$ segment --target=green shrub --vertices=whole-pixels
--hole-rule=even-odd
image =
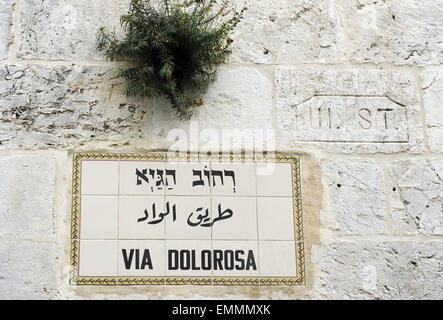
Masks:
[[[195,108],[203,103],[201,96],[207,91],[209,84],[216,79],[217,68],[231,52],[230,48],[232,41],[229,37],[229,33],[234,29],[242,17],[245,7],[240,11],[235,11],[228,0],[221,0],[221,4],[214,0],[163,0],[159,9],[153,8],[147,0],[132,0],[128,13],[122,16],[120,22],[125,33],[123,39],[118,39],[115,32],[110,32],[103,28],[98,30],[99,49],[105,51],[106,57],[112,61],[125,59],[136,61],[136,66],[120,71],[120,76],[124,78],[126,83],[125,94],[129,96],[150,97],[165,95],[171,103],[180,120],[189,120]]]

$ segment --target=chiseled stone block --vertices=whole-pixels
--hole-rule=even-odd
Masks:
[[[424,105],[426,118],[426,130],[428,137],[428,143],[431,152],[443,152],[443,71],[428,71],[423,73],[423,81],[422,85]]]
[[[19,41],[19,57],[25,59],[72,60],[87,60],[91,59],[104,60],[105,56],[97,50],[97,41],[96,34],[98,29],[103,26],[111,30],[115,27],[118,33],[120,29],[120,16],[128,11],[130,0],[113,1],[103,0],[97,0],[93,1],[83,0],[73,2],[65,0],[50,0],[42,1],[26,0],[21,2]]]
[[[0,185],[0,237],[19,239],[42,238],[47,239],[53,237],[55,233],[54,227],[55,221],[55,191],[56,169],[56,161],[52,158],[37,156],[10,156],[0,160],[0,170],[2,173],[2,182]]]
[[[56,245],[52,243],[18,242],[0,242],[0,299],[10,300],[21,299],[53,299],[57,297],[56,266]]]
[[[12,6],[13,0],[0,0],[0,59],[5,59],[8,55],[8,49],[10,38],[10,31],[12,20]]]
[[[276,107],[278,146],[282,149],[297,149],[303,146],[311,146],[333,152],[353,153],[357,152],[372,153],[378,152],[391,153],[405,151],[416,153],[423,153],[423,133],[420,115],[420,108],[417,96],[417,89],[414,76],[408,72],[398,71],[355,69],[337,70],[339,69],[293,68],[282,67],[277,69],[275,76],[276,96]]]
[[[443,257],[443,246],[441,242],[426,243],[400,242],[366,241],[343,241],[323,247],[319,246],[313,246],[313,263],[317,266],[318,278],[315,284],[317,298],[330,299],[441,299],[443,292],[443,277],[439,276],[441,273]]]
[[[268,78],[267,74],[252,67],[235,67],[233,68],[223,68],[219,70],[218,78],[203,98],[204,104],[198,108],[190,122],[179,121],[168,103],[164,100],[158,99],[154,105],[153,120],[153,143],[155,147],[167,148],[176,142],[172,138],[176,136],[183,141],[187,138],[189,148],[194,151],[205,148],[214,150],[226,146],[238,151],[243,147],[249,150],[253,149],[255,143],[262,138],[267,141],[266,131],[273,128],[272,101],[272,81]],[[171,131],[177,128],[181,131]]]
[[[343,62],[345,58],[343,20],[343,10],[334,1],[322,0],[317,1],[303,0],[283,0],[277,1],[256,0],[247,2],[248,9],[244,14],[244,18],[235,30],[232,37],[234,41],[233,46],[233,54],[228,61],[239,63],[289,64],[310,62],[314,63]],[[236,0],[237,7],[241,8],[246,2],[242,0]]]
[[[394,233],[402,235],[408,234],[443,235],[443,161],[439,160],[399,160],[392,163],[390,167],[391,185],[391,213]]]
[[[443,63],[443,24],[440,18],[443,13],[443,5],[442,1],[428,0],[352,0],[347,12],[346,22],[348,26],[348,35],[350,42],[350,58],[357,62],[390,63],[400,65],[408,64],[427,65],[437,65]]]
[[[96,66],[53,66],[33,65],[29,66],[11,65],[0,66],[0,112],[2,116],[0,120],[0,149],[21,149],[59,147],[64,148],[78,146],[91,141],[97,142],[104,141],[108,143],[115,141],[127,141],[144,138],[149,135],[150,118],[144,115],[150,110],[148,101],[127,98],[123,93],[123,80],[118,78],[115,68]]]
[[[348,235],[365,235],[386,234],[385,216],[386,212],[382,173],[379,167],[373,161],[355,160],[334,160],[336,161],[327,161],[325,171],[328,180],[328,185],[329,203],[326,209],[334,215],[340,233]]]

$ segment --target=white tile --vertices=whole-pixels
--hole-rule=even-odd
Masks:
[[[258,277],[259,273],[259,254],[257,241],[223,241],[217,240],[212,242],[213,253],[217,260],[213,262],[214,276],[217,277],[221,276],[226,277]]]
[[[165,268],[166,264],[165,257],[165,241],[153,240],[119,240],[119,254],[118,275],[121,277],[158,277],[165,276]]]
[[[210,277],[212,274],[212,264],[212,260],[211,241],[209,240],[167,240],[166,245],[167,259],[168,263],[166,271],[166,275],[171,277],[175,276],[179,277],[183,276],[192,277]]]
[[[166,239],[176,239],[207,240],[211,239],[211,227],[205,227],[205,220],[210,223],[211,221],[211,202],[210,197],[188,197],[166,196],[166,203],[169,203],[171,210],[175,204],[176,214],[176,220],[170,219],[166,220]],[[207,214],[207,218],[203,218]],[[199,219],[199,215],[203,217]]]
[[[115,240],[81,240],[80,243],[79,266],[79,277],[112,277],[117,276],[117,262],[118,242]]]
[[[258,236],[259,240],[294,240],[295,225],[294,224],[294,206],[292,198],[280,197],[275,198],[267,197],[262,197],[257,199],[258,217]]]
[[[98,240],[113,239],[117,239],[118,233],[118,196],[100,196],[82,195],[80,201],[81,205],[80,216],[81,225],[80,232],[80,239],[94,239]]]
[[[81,160],[81,194],[100,195],[118,195],[118,173],[119,161],[107,161],[85,160]]]
[[[259,241],[260,267],[260,277],[297,277],[296,256],[296,249],[294,241]]]
[[[211,162],[211,175],[212,195],[221,196],[256,196],[256,165],[253,163],[221,163]]]
[[[170,178],[166,176],[164,162],[152,161],[125,160],[120,162],[120,187],[119,191],[120,195],[164,195],[167,182],[170,182]]]
[[[291,197],[293,193],[293,178],[292,163],[276,163],[275,168],[272,173],[264,175],[257,174],[257,196],[282,196]]]
[[[172,219],[172,213],[162,217],[161,215],[166,214],[165,205],[163,196],[120,196],[119,201],[119,239],[136,239],[147,240],[164,239],[165,235],[165,224],[167,219]]]
[[[256,197],[240,197],[236,198],[228,197],[212,197],[212,217],[213,221],[212,234],[212,239],[223,240],[257,240],[257,222],[256,201]],[[223,219],[218,218],[223,217]]]
[[[210,166],[208,162],[176,162],[174,163],[166,163],[165,165],[166,169],[175,172],[176,183],[174,184],[173,176],[168,176],[171,182],[166,189],[166,195],[197,195],[206,196],[210,195]]]
[[[275,159],[272,158],[262,157],[260,155],[256,155],[257,159],[255,160],[256,162],[256,171],[257,175],[264,175],[271,174],[274,172],[276,165]]]

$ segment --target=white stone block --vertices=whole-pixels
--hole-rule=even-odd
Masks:
[[[426,129],[430,151],[439,153],[443,152],[443,71],[429,71],[423,73],[423,82],[422,84],[423,96],[426,118]]]
[[[12,6],[13,0],[0,0],[0,59],[6,59],[8,55],[8,50],[10,38],[10,31],[12,20]]]
[[[57,297],[58,293],[56,278],[56,245],[51,243],[17,242],[0,242],[0,299],[11,300],[16,300],[53,299]]]
[[[414,76],[408,72],[359,69],[348,69],[342,70],[319,68],[281,68],[277,69],[275,79],[278,147],[282,150],[294,150],[309,146],[334,152],[353,153],[359,152],[370,153],[380,152],[389,153],[404,151],[420,154],[423,150],[423,133],[421,121],[420,108],[417,97],[417,90]]]
[[[327,161],[325,172],[327,176],[328,186],[329,202],[326,210],[330,211],[335,217],[338,227],[340,233],[350,235],[365,235],[386,234],[385,215],[386,213],[382,174],[380,168],[372,161],[343,160]]]
[[[390,167],[391,183],[391,213],[394,233],[402,235],[411,234],[438,235],[443,235],[443,161],[439,160],[407,160],[393,162]]]
[[[10,156],[0,160],[0,171],[2,176],[0,186],[0,237],[5,238],[19,239],[42,238],[46,239],[54,237],[55,233],[55,191],[56,169],[56,161],[51,158],[36,156]]]
[[[97,30],[101,27],[106,27],[110,30],[120,30],[120,16],[128,11],[130,0],[115,1],[101,0],[90,1],[86,0],[75,1],[59,0],[50,0],[42,1],[26,0],[21,2],[19,41],[19,57],[27,59],[72,60],[86,60],[90,59],[105,60],[105,55],[97,51]]]
[[[256,142],[261,145],[257,138],[263,134],[264,140],[268,129],[273,129],[272,100],[272,82],[265,73],[251,67],[237,67],[233,68],[222,68],[219,73],[218,78],[203,98],[204,104],[197,109],[195,114],[191,121],[179,121],[168,103],[163,100],[157,99],[154,106],[153,119],[153,145],[157,148],[166,148],[177,143],[174,138],[187,139],[189,149],[195,151],[205,149],[221,149],[225,145],[235,150],[247,149],[251,150]],[[257,129],[259,134],[254,134]]]
[[[443,261],[443,246],[441,242],[422,244],[410,242],[374,242],[366,241],[353,241],[339,242],[326,247],[314,246],[313,251],[313,260],[318,271],[318,277],[315,282],[314,286],[317,298],[330,299],[441,299],[443,292],[443,279],[440,275]]]
[[[362,0],[351,0],[347,13],[346,22],[348,27],[349,47],[351,59],[357,62],[390,63],[398,65],[412,64],[421,65],[437,65],[443,63],[443,23],[441,17],[443,13],[443,2],[433,0],[396,0],[384,1]]]
[[[113,68],[94,66],[74,66],[70,67],[34,65],[29,66],[13,65],[0,66],[0,112],[2,116],[0,120],[0,149],[14,149],[47,148],[55,146],[65,148],[78,146],[92,141],[97,142],[129,141],[144,138],[149,135],[150,118],[144,115],[150,110],[148,101],[127,98],[123,93],[123,80],[117,77],[117,70]]]
[[[233,32],[233,53],[229,60],[231,62],[244,63],[282,64],[343,62],[345,58],[343,18],[343,9],[337,5],[335,1],[319,0],[315,1],[305,0],[283,0],[277,1],[255,0],[246,2],[248,9],[244,14],[244,18]],[[244,0],[235,0],[236,4],[239,9],[245,4]]]

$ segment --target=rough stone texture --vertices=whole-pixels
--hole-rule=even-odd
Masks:
[[[224,131],[226,137],[228,133],[238,137],[244,129],[247,135],[249,129],[253,134],[256,129],[265,136],[267,129],[273,128],[272,117],[272,82],[265,73],[251,67],[238,67],[234,68],[224,68],[220,70],[217,80],[204,97],[205,102],[197,111],[191,122],[180,122],[171,111],[170,107],[167,103],[161,102],[155,103],[153,114],[153,144],[159,148],[165,148],[173,143],[166,140],[171,130],[180,129],[187,139],[195,143],[194,135],[200,138],[200,143],[194,146],[191,142],[188,146],[192,149],[198,147],[217,148],[222,142]],[[243,145],[250,149],[254,142],[246,139],[238,143],[234,141],[228,144],[238,150]],[[191,127],[195,128],[196,135],[190,132]]]
[[[342,10],[333,1],[323,0],[316,1],[304,0],[283,0],[279,1],[258,0],[247,3],[248,10],[244,13],[244,18],[240,23],[234,33],[233,54],[229,61],[243,63],[247,62],[273,64],[285,64],[313,62],[340,62],[345,60],[344,37],[342,22]],[[242,0],[235,0],[236,4],[240,9],[246,2]]]
[[[59,0],[45,0],[41,1],[29,0],[21,1],[20,26],[19,57],[26,59],[74,60],[85,60],[92,59],[105,60],[104,53],[98,52],[97,47],[96,35],[98,28],[105,26],[112,31],[114,27],[119,31],[120,16],[128,10],[130,0],[121,0],[117,1],[99,0],[92,1],[86,0],[75,1]]]
[[[316,285],[318,298],[329,299],[441,299],[443,284],[443,244],[439,242],[430,243],[396,242],[392,241],[386,242],[357,241],[353,242],[343,241],[325,247],[317,246],[313,248],[313,263],[318,266],[318,278]]]
[[[35,237],[40,237],[44,238],[53,237],[55,232],[54,225],[55,209],[54,211],[56,168],[55,159],[33,156],[11,156],[0,160],[1,183],[0,184],[0,237],[27,239]]]
[[[298,149],[304,146],[309,146],[335,152],[351,153],[356,152],[378,152],[391,153],[405,151],[420,154],[423,150],[423,135],[419,105],[417,97],[417,89],[413,75],[407,72],[359,69],[333,70],[306,68],[277,68],[275,78],[278,145],[280,149]]]
[[[443,61],[443,41],[442,0],[255,0],[247,1],[249,9],[233,35],[233,51],[191,122],[179,122],[165,99],[145,100],[124,97],[122,80],[117,77],[117,67],[129,64],[108,62],[96,48],[96,31],[100,26],[119,27],[119,16],[128,10],[129,0],[110,1],[26,0],[0,0],[0,200],[0,299],[62,298],[81,299],[235,298],[274,299],[314,298],[333,299],[443,299],[443,207],[443,81],[441,65]],[[176,143],[168,138],[185,138],[185,150],[216,151],[220,147],[251,151],[262,146],[269,151],[300,153],[303,166],[312,159],[317,165],[310,170],[302,166],[301,176],[318,175],[318,180],[303,180],[303,205],[305,226],[307,287],[124,287],[76,287],[69,284],[70,262],[70,190],[72,171],[72,151],[137,152],[166,148]],[[268,130],[276,128],[277,148],[271,143]],[[223,138],[235,138],[224,146]],[[246,1],[235,0],[239,8]]]
[[[122,80],[116,77],[116,70],[97,66],[70,67],[58,66],[0,66],[0,149],[19,148],[23,149],[34,148],[65,147],[73,148],[91,140],[98,141],[129,140],[137,138],[146,138],[148,126],[145,115],[149,109],[147,101],[132,101],[123,95]]]
[[[0,59],[5,59],[8,55],[8,49],[10,37],[10,30],[12,19],[12,6],[13,0],[0,0]]]
[[[56,261],[55,244],[47,243],[20,242],[0,242],[0,299],[10,300],[45,299],[55,298],[57,294],[56,277]]]
[[[326,210],[330,211],[335,217],[338,227],[340,233],[348,235],[365,235],[382,234],[386,233],[385,218],[385,195],[384,197],[382,174],[380,169],[373,161],[343,160],[330,161],[326,165],[326,173],[328,181],[328,185],[329,201]]]
[[[431,152],[443,152],[443,71],[428,71],[423,74],[423,84],[422,84],[424,104],[426,117],[426,131],[427,131],[429,147]]]
[[[358,62],[390,63],[400,65],[406,64],[429,65],[437,65],[443,63],[443,22],[441,18],[437,18],[443,16],[443,2],[432,0],[351,0],[347,13],[346,21],[348,28],[347,35],[351,44],[349,48],[351,59]]]
[[[419,160],[415,161],[394,161],[390,169],[392,190],[391,193],[391,213],[393,224],[394,233],[399,234],[414,234],[418,233],[428,235],[443,235],[443,161],[431,160]]]

